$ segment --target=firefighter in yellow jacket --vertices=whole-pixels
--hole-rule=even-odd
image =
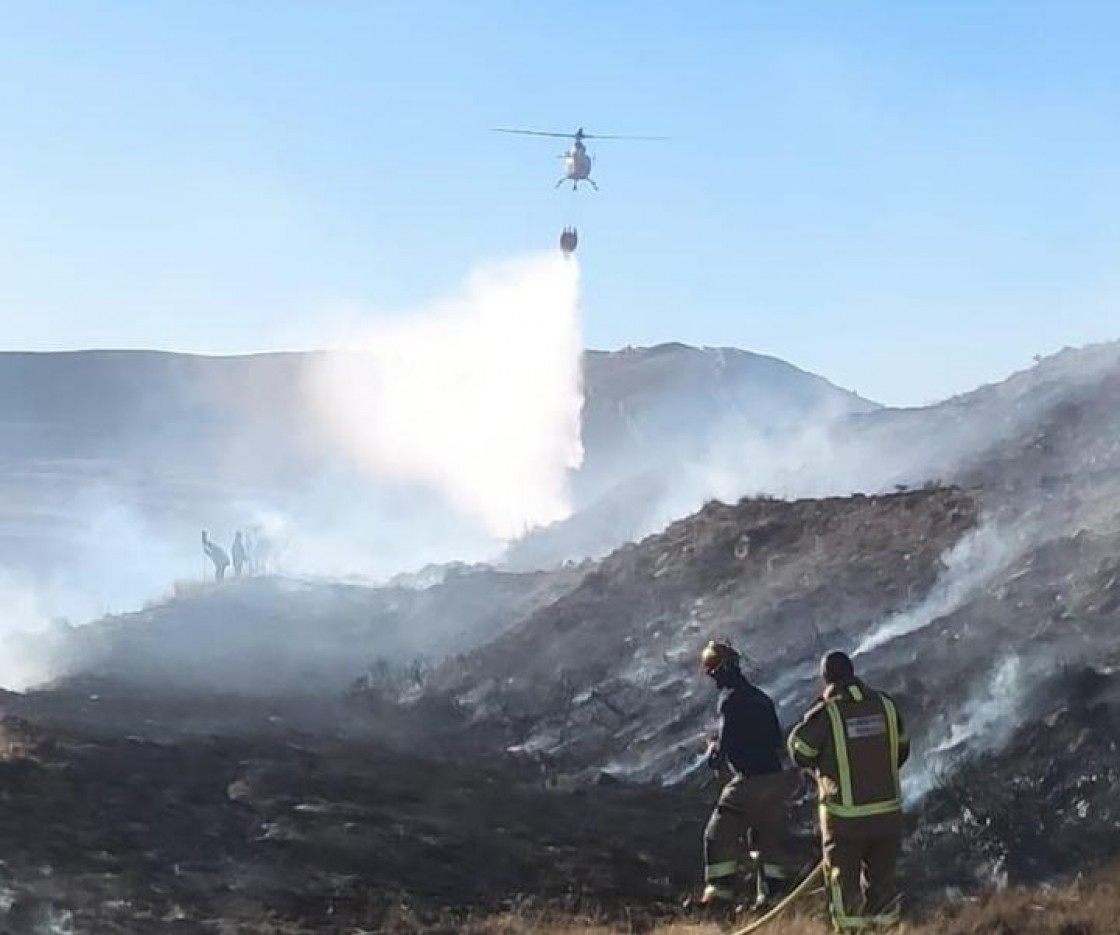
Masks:
[[[909,743],[903,719],[894,701],[884,693],[869,688],[856,677],[851,659],[842,652],[831,652],[822,659],[821,671],[825,691],[788,737],[788,750],[796,763],[815,772],[819,789],[819,808],[825,870],[832,922],[838,933],[898,922],[901,898],[896,883],[896,867],[901,845],[903,822],[899,770],[909,757]]]

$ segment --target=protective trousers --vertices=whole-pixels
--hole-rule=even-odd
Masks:
[[[755,867],[750,854],[751,849],[759,851],[759,866],[764,882],[774,890],[791,878],[797,867],[797,860],[791,856],[788,835],[787,797],[790,786],[789,774],[781,772],[755,777],[735,777],[725,785],[705,830],[705,880],[712,895],[717,899],[734,900],[740,884]]]
[[[900,834],[894,833],[878,835],[831,836],[827,832],[822,846],[831,919],[836,932],[845,932],[877,926],[895,925],[900,919],[900,897],[896,881],[896,870],[901,844]]]

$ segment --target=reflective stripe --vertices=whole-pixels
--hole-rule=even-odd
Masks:
[[[803,740],[794,733],[789,737],[789,746],[791,751],[799,754],[808,759],[817,759],[821,752]]]
[[[835,702],[828,702],[825,707],[831,726],[839,776],[841,799],[841,804],[846,807],[850,807],[854,805],[851,777],[851,772],[843,721]]]
[[[869,928],[875,925],[870,919],[863,917],[852,917],[848,916],[838,917],[834,916],[833,920],[834,926],[837,931],[848,931]]]
[[[853,684],[848,687],[848,691],[853,700],[860,703],[863,699],[863,694],[860,688]]]
[[[871,925],[886,927],[898,924],[901,920],[901,909],[896,907],[895,909],[882,913],[866,917]]]
[[[886,712],[890,747],[890,765],[896,800],[901,798],[899,771],[900,736],[897,710],[892,700],[881,694],[880,699]]]
[[[716,880],[735,875],[740,870],[740,864],[736,861],[732,860],[707,865],[705,869],[705,880],[708,881]]]
[[[871,928],[889,927],[898,924],[901,920],[901,897],[897,897],[888,904],[891,907],[875,915],[849,915],[843,899],[843,891],[839,883],[840,872],[838,867],[829,867],[827,877],[830,915],[835,930],[839,932]]]
[[[845,918],[843,896],[841,888],[838,883],[832,882],[829,887],[830,905],[831,915],[839,928],[841,918]]]
[[[828,886],[830,915],[835,929],[841,931],[867,927],[870,923],[862,917],[848,915],[844,903],[842,888],[839,884],[839,873],[838,868],[832,868],[830,875],[831,879]]]
[[[892,799],[865,805],[853,806],[845,806],[841,804],[830,802],[822,803],[820,807],[822,818],[825,814],[840,818],[863,818],[899,812],[903,807],[900,799]]]

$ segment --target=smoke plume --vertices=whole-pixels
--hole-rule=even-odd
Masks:
[[[906,798],[911,803],[918,801],[931,790],[939,777],[951,771],[953,765],[965,757],[1002,746],[1021,722],[1021,708],[1030,686],[1036,683],[1048,660],[1034,660],[1029,666],[1020,655],[1013,653],[998,660],[984,683],[978,686],[963,707],[945,722],[926,743],[926,750],[920,754],[905,784]]]
[[[578,266],[559,256],[536,256],[474,271],[462,294],[401,322],[371,326],[348,338],[343,349],[324,356],[311,384],[329,439],[377,480],[422,485],[439,492],[457,511],[481,524],[491,535],[507,540],[535,526],[566,518],[570,512],[568,472],[580,464],[581,352],[578,312]]]
[[[982,587],[986,586],[1022,555],[1031,538],[1025,525],[1009,531],[989,521],[964,537],[950,549],[942,560],[944,571],[928,596],[918,605],[895,614],[866,635],[853,654],[864,654],[895,640],[914,633],[958,609]]]
[[[5,612],[0,632],[0,689],[21,690],[49,678],[53,673],[44,644],[49,637],[52,626],[51,614],[34,586],[10,569],[0,568],[0,599],[4,601]]]

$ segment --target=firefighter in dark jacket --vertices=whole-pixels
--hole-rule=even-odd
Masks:
[[[790,775],[782,769],[782,735],[773,702],[768,695],[749,682],[740,669],[740,655],[726,642],[712,641],[702,651],[702,666],[720,690],[719,706],[720,726],[718,738],[709,746],[708,763],[714,770],[726,766],[735,774],[723,788],[704,834],[705,876],[704,905],[734,908],[741,896],[744,882],[755,874],[757,902],[771,901],[793,882],[794,863],[789,852],[787,799]],[[759,852],[758,864],[751,860],[751,849]]]
[[[901,897],[896,885],[896,869],[903,829],[902,803],[899,770],[910,754],[905,724],[895,702],[885,693],[871,689],[857,679],[851,659],[842,652],[832,652],[823,657],[820,670],[825,691],[790,734],[787,747],[796,763],[816,772],[823,854],[831,918],[838,933],[899,922]]]

